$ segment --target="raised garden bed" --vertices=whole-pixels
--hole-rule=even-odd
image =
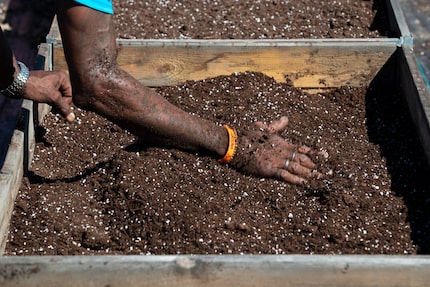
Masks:
[[[154,149],[135,143],[135,138],[115,126],[92,114],[82,112],[77,122],[69,126],[56,116],[48,116],[28,182],[23,187],[17,202],[7,254],[27,255],[108,254],[334,254],[420,254],[428,252],[426,184],[427,164],[419,139],[407,110],[403,90],[392,84],[399,77],[405,78],[401,47],[402,38],[382,38],[376,39],[231,40],[119,40],[121,65],[144,83],[155,87],[170,100],[199,115],[221,123],[227,122],[242,127],[256,119],[269,120],[284,113],[290,117],[290,129],[283,135],[294,141],[329,150],[331,157],[323,166],[335,172],[325,180],[302,188],[269,180],[260,180],[244,176],[214,163],[212,159],[198,157],[171,150]],[[350,263],[354,266],[358,262],[348,256],[342,264],[325,261],[327,257],[319,257],[317,274],[325,263],[339,271]],[[57,41],[54,45],[54,68],[65,68],[60,47]],[[390,277],[402,267],[379,262]],[[196,273],[199,265],[180,257],[174,266],[181,266],[182,259]],[[268,265],[301,258],[280,256]],[[258,261],[245,256],[245,267]],[[220,85],[230,92],[221,96]],[[422,266],[419,261],[408,261],[415,266]],[[141,261],[138,269],[149,264]],[[93,143],[84,146],[79,143],[84,141]],[[25,227],[19,227],[19,222],[27,222]],[[21,239],[25,241],[26,248],[20,246]],[[366,257],[370,266],[376,262]],[[361,276],[352,272],[355,281]],[[313,269],[305,264],[305,272]],[[336,285],[334,274],[330,281]],[[70,168],[64,171],[65,162]]]

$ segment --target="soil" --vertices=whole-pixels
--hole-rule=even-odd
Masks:
[[[322,170],[333,170],[323,180],[313,181],[305,186],[297,186],[270,179],[262,179],[244,175],[207,157],[148,146],[128,132],[92,113],[78,110],[75,123],[65,123],[59,115],[49,114],[40,128],[31,170],[23,181],[12,219],[5,255],[175,254],[424,254],[430,251],[430,229],[428,167],[405,102],[392,83],[396,81],[395,62],[390,61],[368,87],[343,87],[323,93],[311,94],[258,73],[249,72],[190,82],[172,87],[157,88],[160,94],[191,113],[218,123],[235,126],[240,133],[258,120],[269,121],[288,114],[290,125],[281,135],[295,143],[303,143],[315,149],[326,149],[331,156],[321,164]],[[305,1],[286,1],[295,16],[290,24],[272,22],[277,27],[296,26],[282,32],[260,36],[272,38],[303,35],[301,37],[327,37],[331,34],[384,36],[371,28],[377,16],[371,1],[322,1],[316,8]],[[161,5],[146,9],[141,13],[152,22],[144,24],[146,37],[194,37],[191,33],[203,24],[180,23],[169,30],[171,16],[187,19],[193,15],[190,4],[173,6],[170,1],[149,1],[148,5]],[[249,19],[251,12],[263,10],[259,17],[275,20],[281,1],[263,1],[262,5],[238,9],[239,1],[226,1],[229,5],[214,5],[209,9],[204,2],[194,1],[206,21],[214,13],[213,19],[224,19],[227,26],[255,23],[250,20],[231,23],[232,19]],[[137,23],[124,16],[125,11],[134,11],[129,0],[117,5],[115,20],[122,35],[133,35],[126,28]],[[196,38],[240,37],[239,28],[227,30],[221,25],[211,25],[207,32],[199,31]],[[341,23],[328,33],[327,25],[305,30],[299,23],[319,19],[319,23]],[[351,25],[343,22],[346,11],[355,11],[348,15]],[[245,38],[252,38],[248,31],[243,34]]]
[[[116,15],[114,19],[117,32],[120,38],[155,39],[260,39],[323,38],[376,38],[391,35],[387,22],[385,1],[377,0],[373,1],[363,0],[318,1],[318,6],[314,0],[293,1],[289,0],[242,1],[238,0],[209,1],[205,0],[199,1],[186,0],[176,1],[155,1],[113,0]]]

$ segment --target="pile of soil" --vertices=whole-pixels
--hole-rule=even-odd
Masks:
[[[304,186],[297,186],[270,179],[262,179],[243,175],[211,158],[148,146],[128,132],[92,113],[79,111],[75,123],[66,123],[60,116],[49,114],[40,129],[31,171],[25,179],[16,202],[5,255],[151,254],[414,254],[430,252],[430,221],[427,177],[429,170],[404,100],[392,84],[395,80],[395,63],[390,67],[386,67],[369,87],[344,87],[324,93],[309,94],[286,83],[278,83],[263,74],[249,72],[190,82],[178,86],[158,88],[160,94],[189,112],[220,124],[229,124],[241,130],[257,121],[270,121],[287,114],[291,124],[281,135],[292,142],[329,151],[330,157],[321,165],[325,169],[331,169],[333,174]],[[178,1],[151,1],[161,5],[132,15],[143,15],[152,22],[143,25],[147,37],[182,37],[207,38],[239,37],[238,28],[225,31],[222,25],[208,25],[208,35],[201,30],[196,37],[187,34],[202,26],[167,21],[173,17],[199,15],[206,20],[210,13],[228,27],[241,24],[233,19],[249,19],[238,12],[262,11],[266,24],[268,19],[282,19],[277,28],[291,25],[297,27],[277,33],[279,37],[301,29],[302,37],[309,37],[311,32],[320,37],[327,37],[327,26],[317,32],[294,24],[318,19],[318,23],[340,23],[344,12],[348,11],[351,25],[338,25],[342,35],[369,33],[374,14],[371,1],[344,1],[316,4],[300,6],[307,1],[265,1],[260,5],[253,4],[245,9],[238,9],[239,1],[224,1],[235,5],[234,13],[230,5],[213,4],[211,8],[203,1],[192,2],[201,14],[187,8],[175,14],[183,5],[171,6]],[[130,23],[118,26],[119,30],[137,25],[120,11],[135,11],[130,0],[117,5],[116,23]],[[296,20],[287,25],[284,17],[268,17],[276,14],[282,4],[291,6]],[[342,12],[331,14],[333,7],[342,7]],[[362,19],[367,24],[356,28]],[[326,13],[314,13],[315,8]],[[125,31],[121,35],[136,35]],[[162,27],[157,31],[149,26]],[[268,12],[268,7],[277,8]],[[250,21],[241,20],[251,26]],[[276,38],[273,33],[266,36]]]

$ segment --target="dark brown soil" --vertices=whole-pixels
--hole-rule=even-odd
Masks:
[[[24,181],[17,200],[6,250],[6,255],[151,254],[404,254],[430,253],[428,182],[429,170],[409,116],[405,102],[392,84],[396,79],[394,59],[381,72],[370,86],[358,88],[345,87],[319,94],[308,94],[287,84],[277,83],[264,75],[252,72],[187,83],[181,86],[158,88],[160,94],[189,112],[221,124],[229,124],[238,128],[239,132],[258,120],[269,121],[286,114],[290,119],[289,128],[281,135],[295,143],[303,143],[316,149],[325,148],[331,156],[322,165],[323,170],[333,169],[333,174],[303,187],[291,185],[274,180],[249,177],[218,163],[210,158],[147,146],[125,131],[91,113],[79,111],[76,123],[66,123],[59,116],[49,115],[41,128],[31,172]],[[350,10],[366,14],[373,13],[370,1],[354,1]],[[159,27],[165,27],[165,18],[176,9],[156,9]],[[218,10],[208,9],[205,15],[212,11],[223,14],[226,10],[220,6]],[[315,14],[301,9],[303,15],[315,19]],[[320,6],[332,5],[322,1],[317,10],[331,11]],[[345,12],[347,1],[337,1]],[[357,31],[369,30],[368,24]],[[327,28],[318,35],[325,37]],[[170,3],[170,1],[151,1],[159,3]],[[143,13],[155,13],[152,8]],[[358,2],[361,9],[354,10]],[[287,1],[301,3],[307,1]]]
[[[316,2],[312,0],[291,1],[287,0],[240,1],[234,0],[210,1],[206,0],[198,1],[187,0],[175,1],[154,1],[114,0],[115,14],[115,24],[120,38],[157,39],[278,39],[305,38],[375,38],[390,35],[387,23],[385,1],[377,0],[343,0],[333,1],[323,0]]]

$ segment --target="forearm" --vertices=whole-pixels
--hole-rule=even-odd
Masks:
[[[84,109],[93,111],[103,116],[125,128],[147,142],[157,146],[172,147],[180,149],[208,154],[218,158],[223,157],[228,145],[228,135],[222,127],[192,115],[173,105],[152,90],[144,86],[117,65],[116,58],[115,33],[111,16],[99,13],[81,6],[60,10],[57,15],[66,58],[73,87],[73,100],[76,105]]]
[[[220,126],[199,117],[191,114],[173,105],[157,94],[147,91],[144,105],[150,110],[142,115],[143,106],[137,106],[133,113],[137,118],[137,122],[142,122],[145,129],[137,129],[133,132],[138,135],[143,139],[155,145],[167,147],[172,147],[194,152],[198,152],[212,156],[215,158],[220,158],[225,154],[228,143],[228,137],[225,129]]]
[[[0,28],[0,68],[1,66],[0,73],[0,90],[7,88],[11,84],[15,78],[17,73],[19,70],[14,56],[1,27]]]
[[[171,147],[194,152],[210,155],[216,158],[221,158],[225,154],[228,144],[228,135],[224,128],[197,116],[192,115],[169,102],[153,90],[142,85],[131,76],[121,70],[110,69],[110,78],[106,86],[97,93],[102,94],[109,90],[110,96],[98,97],[92,97],[93,103],[88,108],[102,115],[130,131],[146,142],[150,144],[162,147]]]

